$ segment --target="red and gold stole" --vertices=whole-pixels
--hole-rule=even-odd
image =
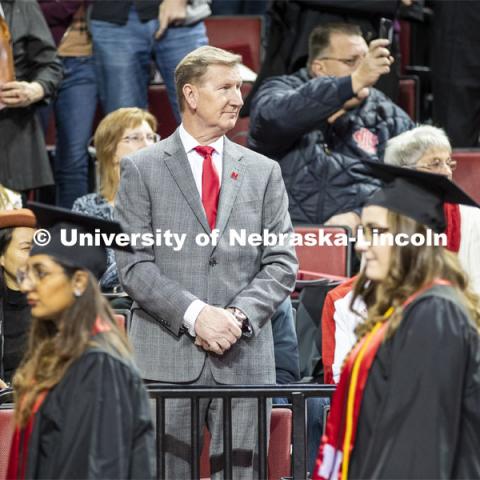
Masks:
[[[347,480],[351,453],[354,447],[359,414],[364,391],[369,372],[378,350],[384,339],[388,326],[388,320],[394,311],[391,306],[384,315],[384,320],[377,323],[371,331],[359,341],[348,357],[343,368],[337,388],[333,397],[331,410],[328,419],[326,429],[313,472],[312,480]],[[448,281],[441,279],[436,279],[409,297],[403,304],[403,309],[407,306],[418,296],[435,285],[450,285]]]
[[[447,236],[447,249],[453,252],[458,252],[460,247],[461,237],[461,218],[460,209],[458,204],[444,203],[444,212],[446,220],[446,228],[445,232]]]

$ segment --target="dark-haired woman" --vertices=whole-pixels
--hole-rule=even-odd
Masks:
[[[389,184],[369,200],[361,215],[364,237],[357,248],[364,254],[365,266],[356,285],[354,298],[361,297],[368,309],[367,318],[358,328],[360,339],[346,360],[342,371],[313,478],[318,479],[409,479],[480,478],[480,300],[470,287],[456,256],[438,245],[419,244],[418,238],[428,239],[430,230],[443,233],[445,227],[443,202],[476,204],[448,180],[442,176],[382,165],[375,172]]]
[[[106,249],[94,247],[65,247],[60,241],[60,231],[65,225],[85,231],[84,227],[67,224],[50,229],[51,243],[44,247],[34,246],[25,268],[18,271],[18,281],[31,306],[32,322],[26,355],[13,380],[16,402],[15,418],[16,428],[11,447],[8,478],[39,478],[60,479],[77,478],[102,479],[153,478],[153,430],[146,391],[132,360],[132,355],[125,335],[118,327],[107,303],[101,295],[97,282],[106,265]],[[38,209],[34,209],[41,226],[42,222]],[[69,213],[71,218],[85,217]],[[97,226],[92,224],[91,232]]]
[[[33,213],[26,209],[0,212],[0,358],[0,387],[4,387],[3,382],[10,382],[16,369],[20,363],[25,350],[27,334],[30,324],[30,309],[26,297],[21,291],[16,279],[16,273],[17,269],[24,266],[27,262],[32,243],[32,238],[34,233],[35,219]]]

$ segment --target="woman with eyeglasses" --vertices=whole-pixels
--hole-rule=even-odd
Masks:
[[[35,218],[32,212],[26,209],[6,211],[0,212],[0,388],[6,387],[5,382],[10,382],[23,356],[25,350],[27,333],[30,325],[30,309],[25,295],[21,292],[16,277],[16,272],[18,268],[22,267],[26,264],[32,244],[32,239],[34,234]]]
[[[106,116],[97,127],[94,138],[94,143],[99,169],[100,184],[98,193],[92,193],[79,198],[74,202],[72,210],[107,220],[113,220],[114,202],[120,180],[120,162],[121,158],[140,149],[158,142],[161,138],[156,133],[157,123],[155,117],[147,111],[137,108],[120,108]],[[102,290],[109,291],[119,287],[119,283],[113,251],[108,249],[108,267],[100,282]]]
[[[389,140],[385,153],[384,160],[386,164],[415,169],[446,176],[451,181],[456,167],[456,162],[452,157],[452,149],[448,137],[442,129],[431,126],[423,125],[401,134]],[[446,232],[448,237],[448,249],[458,254],[460,263],[468,275],[471,285],[476,292],[480,294],[480,209],[471,206],[449,203],[445,204],[445,213],[447,220]]]
[[[419,239],[429,237],[428,229],[440,234],[445,230],[444,202],[477,205],[462,190],[443,176],[381,164],[371,164],[372,173],[386,184],[368,200],[362,214],[363,241],[357,242],[357,248],[364,256],[364,265],[354,289],[352,304],[359,298],[367,305],[367,316],[357,328],[359,340],[345,360],[327,424],[327,428],[313,474],[313,479],[395,479],[480,478],[480,300],[470,287],[456,256],[439,244],[419,244]],[[389,243],[399,234],[406,235],[407,243]]]
[[[26,354],[13,379],[15,398],[15,430],[11,445],[7,478],[12,479],[144,479],[153,478],[154,438],[148,397],[139,374],[133,363],[131,350],[125,333],[120,330],[108,305],[102,296],[97,283],[106,266],[107,256],[104,246],[65,246],[62,242],[62,231],[70,238],[75,229],[79,234],[92,233],[97,229],[108,234],[122,232],[118,223],[102,221],[62,209],[31,203],[39,226],[49,230],[51,240],[42,246],[37,243],[33,247],[25,267],[18,269],[17,276],[21,290],[26,296],[31,309],[32,321]]]

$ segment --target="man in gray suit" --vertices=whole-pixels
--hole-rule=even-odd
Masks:
[[[278,164],[228,140],[225,135],[235,124],[243,102],[241,97],[240,56],[208,46],[199,48],[185,57],[176,68],[176,85],[183,122],[174,134],[161,142],[122,160],[120,187],[116,201],[116,216],[131,234],[155,234],[159,240],[154,246],[138,245],[135,254],[118,254],[117,263],[121,284],[134,301],[130,335],[135,351],[137,363],[144,378],[153,381],[207,385],[230,384],[275,384],[275,372],[270,317],[294,287],[297,265],[294,248],[281,242],[242,242],[241,237],[253,240],[250,234],[286,234],[292,231],[286,192]],[[168,478],[190,478],[190,417],[188,400],[167,401],[166,432],[166,465]],[[250,479],[255,477],[257,429],[254,400],[243,399],[232,402],[234,478]],[[222,409],[220,400],[203,400],[200,415],[208,424],[212,437],[210,452],[212,477],[222,473]],[[166,235],[178,234],[177,243],[168,241]]]

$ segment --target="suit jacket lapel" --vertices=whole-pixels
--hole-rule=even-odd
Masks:
[[[200,197],[194,179],[187,156],[179,136],[178,130],[169,138],[170,142],[165,148],[165,152],[167,156],[165,161],[166,165],[188,204],[205,231],[210,233],[210,229]]]
[[[217,214],[216,227],[219,231],[220,237],[226,226],[234,204],[242,183],[245,176],[245,164],[241,162],[243,155],[235,145],[225,137],[223,160],[223,168],[221,189]]]

